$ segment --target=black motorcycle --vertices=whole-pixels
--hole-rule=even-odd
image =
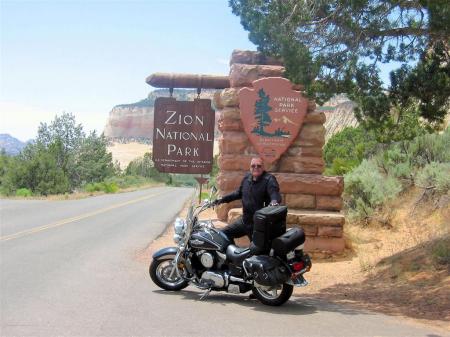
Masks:
[[[304,286],[309,283],[304,279],[303,274],[311,269],[311,261],[308,255],[302,252],[305,239],[303,229],[293,228],[286,231],[286,222],[287,210],[286,206],[268,206],[256,212],[254,218],[254,229],[251,246],[247,248],[242,248],[233,244],[224,233],[214,227],[211,220],[204,221],[198,219],[199,214],[205,210],[215,206],[209,199],[196,207],[190,206],[186,219],[177,218],[174,224],[175,234],[173,238],[178,247],[168,247],[155,252],[149,270],[151,279],[158,287],[170,291],[179,291],[191,284],[205,291],[201,298],[206,298],[212,290],[238,294],[252,291],[255,297],[264,304],[274,306],[282,305],[291,297],[294,286]]]

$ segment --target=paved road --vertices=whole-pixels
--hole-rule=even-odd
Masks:
[[[148,190],[69,201],[25,201],[1,200],[0,278],[1,304],[1,336],[129,336],[133,335],[160,336],[346,336],[438,336],[443,333],[385,316],[335,305],[309,298],[294,297],[284,307],[272,308],[243,296],[214,293],[205,301],[199,301],[199,292],[190,287],[181,292],[171,293],[162,291],[152,284],[148,276],[148,262],[135,257],[155,238],[161,233],[192,193],[192,189],[176,188],[154,188]]]

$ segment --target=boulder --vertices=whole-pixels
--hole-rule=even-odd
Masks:
[[[252,82],[258,79],[268,77],[282,77],[285,70],[285,68],[281,66],[269,65],[256,65],[240,64],[236,63],[231,65],[230,74],[230,87],[237,87],[252,86]]]
[[[230,66],[236,63],[245,64],[252,64],[256,65],[260,64],[269,65],[283,65],[283,61],[279,59],[273,57],[267,56],[257,51],[237,50],[233,50],[230,62]]]

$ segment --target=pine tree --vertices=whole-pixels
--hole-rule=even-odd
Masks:
[[[258,92],[260,99],[255,102],[255,118],[258,122],[258,126],[254,128],[252,132],[261,135],[265,135],[264,127],[270,125],[272,121],[271,116],[270,118],[269,112],[273,109],[268,105],[270,97],[265,93],[263,89],[260,89]]]

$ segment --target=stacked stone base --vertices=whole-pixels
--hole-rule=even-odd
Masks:
[[[315,102],[310,100],[305,119],[297,137],[285,153],[276,161],[270,165],[266,165],[266,170],[275,175],[279,183],[283,203],[289,208],[288,226],[302,226],[307,236],[305,248],[308,252],[322,251],[335,253],[343,251],[344,247],[343,231],[344,217],[340,212],[342,206],[343,178],[323,176],[324,164],[322,149],[325,142],[325,115],[321,112],[317,112]],[[258,155],[245,133],[240,114],[238,93],[241,87],[251,87],[254,80],[266,77],[282,77],[284,69],[277,60],[265,58],[254,52],[234,51],[231,59],[230,82],[231,87],[218,92],[213,99],[219,113],[218,127],[221,134],[219,141],[219,155],[218,162],[220,170],[217,181],[220,194],[224,195],[236,190],[245,174],[249,169],[250,159]],[[237,201],[232,203],[220,205],[217,210],[218,218],[223,221],[231,222],[240,212],[241,203]],[[294,85],[292,90],[302,90],[301,86]],[[258,62],[266,64],[254,64]]]
[[[287,228],[298,227],[303,229],[306,236],[305,251],[310,252],[319,252],[328,254],[332,254],[341,252],[345,249],[345,244],[343,236],[343,227],[345,220],[344,216],[340,213],[327,211],[289,210],[287,220]],[[228,220],[230,223],[243,214],[241,208],[234,208],[229,211]],[[249,242],[247,238],[242,238],[236,244],[243,246],[248,246]]]

